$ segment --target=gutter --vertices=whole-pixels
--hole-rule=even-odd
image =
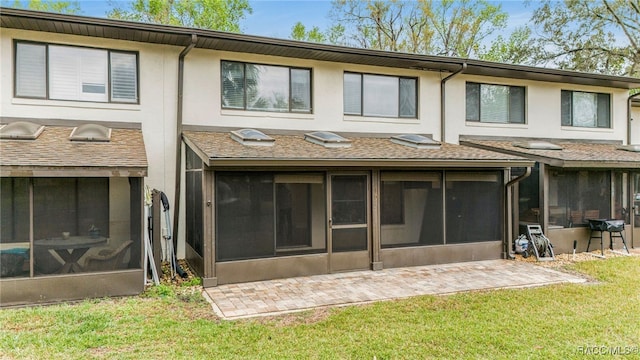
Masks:
[[[630,145],[632,141],[631,138],[631,121],[633,120],[631,117],[631,103],[633,99],[634,98],[640,96],[640,92],[637,93],[629,96],[627,100],[627,119],[628,123],[627,130],[627,145]]]
[[[532,172],[532,167],[528,165],[524,174],[516,178],[511,180],[507,183],[505,187],[506,191],[506,202],[507,211],[505,215],[507,220],[507,235],[506,240],[504,243],[506,248],[504,250],[505,258],[511,260],[515,259],[515,258],[511,251],[512,247],[512,241],[511,237],[513,230],[513,220],[511,216],[512,212],[512,208],[510,200],[511,196],[511,188],[518,183],[530,176]]]
[[[467,69],[467,62],[463,62],[460,69],[450,74],[446,77],[441,80],[441,125],[441,142],[446,142],[445,131],[445,118],[446,118],[445,114],[446,96],[445,85],[448,80],[457,75],[463,72]]]
[[[191,36],[191,43],[183,49],[179,56],[178,69],[178,81],[176,135],[176,157],[175,180],[175,185],[174,208],[172,240],[174,249],[177,249],[177,244],[179,224],[179,217],[181,190],[181,163],[182,155],[181,151],[182,147],[182,130],[183,108],[184,76],[184,59],[189,52],[194,48],[198,40],[197,35],[193,34]]]

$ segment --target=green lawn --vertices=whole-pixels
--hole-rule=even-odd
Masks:
[[[107,358],[121,359],[178,358],[325,358],[384,359],[409,358],[556,359],[583,358],[588,354],[612,351],[631,355],[626,358],[640,358],[640,256],[580,262],[571,268],[599,281],[585,284],[571,284],[532,288],[466,293],[447,296],[426,296],[367,305],[313,311],[285,316],[228,322],[216,319],[207,302],[181,288],[160,287],[140,297],[108,299],[42,307],[0,310],[0,359],[68,359]]]

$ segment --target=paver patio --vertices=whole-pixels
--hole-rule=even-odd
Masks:
[[[532,287],[560,283],[583,283],[586,279],[575,275],[524,262],[505,260],[483,261],[387,269],[379,271],[360,271],[235,284],[229,284],[205,289],[204,294],[210,301],[214,311],[223,319],[235,319],[258,316],[264,316],[306,310],[319,307],[340,306],[395,299],[421,295],[449,294],[458,292],[504,288]]]

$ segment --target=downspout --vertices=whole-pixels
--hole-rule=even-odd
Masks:
[[[629,96],[627,102],[627,119],[628,123],[627,132],[627,145],[630,145],[632,140],[631,139],[631,123],[632,119],[631,114],[631,103],[633,99],[634,98],[640,96],[640,91],[637,93]]]
[[[172,238],[174,249],[177,249],[177,245],[179,222],[179,218],[181,191],[181,160],[182,156],[181,152],[182,144],[182,129],[183,107],[184,75],[184,59],[189,52],[194,48],[197,42],[197,34],[191,34],[191,43],[183,49],[179,56],[178,69],[178,83],[177,106],[176,137],[176,161],[175,184],[175,188],[173,226]]]
[[[441,80],[441,125],[441,142],[446,142],[445,133],[445,118],[446,120],[445,112],[446,96],[445,85],[448,80],[457,75],[463,72],[467,69],[467,64],[465,61],[460,69],[450,74],[446,77]]]
[[[523,180],[530,176],[532,172],[532,168],[530,166],[526,168],[525,173],[511,180],[507,183],[505,187],[506,191],[506,201],[507,207],[506,211],[507,225],[507,238],[505,244],[506,247],[505,252],[505,257],[511,260],[515,258],[511,252],[512,246],[512,241],[511,236],[513,231],[512,210],[511,206],[509,205],[511,200],[511,188],[518,183]]]

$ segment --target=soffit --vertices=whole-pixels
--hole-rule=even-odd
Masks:
[[[72,15],[48,13],[19,9],[1,8],[1,27],[68,34],[180,46],[190,45],[194,33],[198,38],[196,48],[237,52],[366,65],[450,72],[459,70],[463,64],[467,64],[466,74],[554,82],[558,82],[629,89],[640,87],[640,78],[621,77],[498,63],[475,60],[372,50],[280,39],[207,30]]]

